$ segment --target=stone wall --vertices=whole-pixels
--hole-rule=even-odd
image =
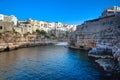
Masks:
[[[8,31],[13,31],[14,23],[10,22],[8,22],[0,21],[0,33],[2,33]]]
[[[69,37],[69,44],[71,47],[71,44],[74,44],[75,47],[82,48],[80,47],[85,48],[92,48],[96,47],[96,43],[99,41],[104,42],[106,41],[107,43],[107,41],[112,42],[110,41],[114,42],[117,41],[118,38],[112,38],[115,37],[119,35],[118,34],[117,32],[116,34],[117,29],[115,31],[114,28],[115,28],[119,26],[120,26],[120,17],[116,15],[110,15],[112,16],[108,16],[104,17],[91,20],[87,21],[86,21],[81,25],[77,26],[77,30],[71,35]],[[115,36],[115,35],[115,34],[117,35]]]

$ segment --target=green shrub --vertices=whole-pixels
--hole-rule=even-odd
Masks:
[[[51,37],[47,35],[45,35],[46,38],[51,39]]]
[[[45,36],[46,34],[47,33],[43,30],[41,30],[41,31],[37,29],[36,31],[37,33]]]

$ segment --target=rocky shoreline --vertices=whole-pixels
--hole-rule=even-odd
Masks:
[[[117,79],[120,78],[120,77],[116,75],[120,75],[120,46],[119,48],[120,44],[120,43],[117,44],[113,46],[110,46],[97,44],[97,46],[96,47],[91,49],[92,50],[87,50],[88,52],[88,56],[93,59],[91,60],[93,61],[99,65],[103,70],[106,76],[110,77],[115,76]],[[84,50],[86,49],[82,49],[75,47],[71,46],[73,47],[69,46],[68,48],[78,50]]]
[[[33,47],[38,46],[51,45],[56,43],[58,41],[48,41],[46,42],[35,42],[37,43],[33,42],[19,42],[15,44],[13,43],[2,43],[2,45],[0,45],[0,52],[7,51],[9,51],[21,48]]]
[[[101,68],[102,66],[102,68],[104,72],[107,77],[110,77],[110,80],[118,80],[120,79],[120,75],[119,77],[120,73],[120,59],[119,61],[120,55],[119,57],[120,53],[119,50],[120,48],[119,47],[115,48],[115,46],[117,46],[119,43],[116,45],[112,46],[103,45],[97,44],[100,46],[95,46],[97,47],[92,49],[88,52],[88,56],[92,58],[94,58],[94,62],[96,62]],[[114,79],[113,78],[114,76]]]

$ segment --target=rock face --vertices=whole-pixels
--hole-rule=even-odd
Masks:
[[[107,55],[110,54],[108,55],[112,54],[112,49],[108,48],[104,48],[98,47],[96,48],[94,48],[88,52],[89,56],[90,54],[97,55]]]
[[[105,69],[103,70],[107,70],[104,68],[108,67],[104,65],[106,64],[106,65],[108,64],[113,65],[117,65],[117,67],[109,66],[111,69],[112,70],[116,70],[114,71],[120,72],[120,68],[119,70],[120,66],[120,26],[113,26],[115,27],[111,27],[104,29],[101,31],[95,33],[89,34],[84,33],[84,36],[80,34],[84,31],[81,30],[81,32],[77,30],[78,31],[74,32],[74,35],[70,36],[71,40],[69,41],[69,45],[72,45],[78,48],[80,48],[82,46],[84,49],[85,47],[86,46],[91,45],[87,42],[85,41],[87,41],[91,42],[92,40],[94,44],[95,42],[95,45],[91,46],[92,49],[88,52],[88,56],[96,57],[100,60],[95,61],[98,63]],[[104,59],[106,55],[107,56],[109,56],[107,55],[112,56],[115,58],[107,57],[105,58],[107,59]],[[108,63],[109,61],[110,58],[111,60],[110,63]],[[119,24],[117,25],[120,25],[120,21]],[[84,30],[85,32],[86,27]],[[89,35],[89,39],[88,37]],[[108,58],[108,62],[107,60]],[[117,63],[116,61],[117,59]],[[83,37],[80,37],[81,36]]]
[[[75,32],[71,35],[69,36],[68,45],[70,48],[72,46],[73,49],[74,47],[78,49],[81,49],[88,50],[92,48],[96,47],[95,39],[94,38],[93,34],[88,34],[86,33],[82,34],[84,33],[80,33],[77,31]]]
[[[98,59],[94,61],[98,63],[99,63],[100,66],[103,67],[104,70],[107,71],[112,71],[112,67],[113,69],[112,64],[114,62],[110,62],[113,60],[109,59]]]
[[[107,16],[103,15],[105,14],[109,14],[109,12],[107,13],[106,10],[105,8],[105,10],[101,15],[101,17],[96,18],[96,19],[84,21],[84,23],[80,25],[78,25],[76,31],[70,35],[69,36],[69,41],[68,39],[69,46],[74,46],[78,48],[85,48],[89,49],[91,48],[95,48],[97,44],[103,44],[107,45],[112,46],[119,42],[120,42],[120,34],[119,36],[120,32],[120,13],[115,10],[115,14],[113,11],[113,14],[109,15],[105,15]],[[113,8],[110,8],[112,12],[113,10],[114,12]]]
[[[12,50],[23,47],[27,47],[38,46],[46,44],[53,43],[53,41],[47,40],[42,36],[40,35],[34,34],[36,35],[32,34],[28,34],[24,36],[22,36],[18,33],[11,31],[13,32],[5,32],[0,35],[0,51],[7,51]]]
[[[119,60],[120,56],[120,50],[117,50],[114,55],[115,58]]]
[[[114,55],[114,58],[117,59],[119,66],[120,68],[120,49],[116,51]]]
[[[101,58],[94,61],[97,62],[102,68],[103,66],[104,71],[110,72],[114,72],[112,71],[120,73],[120,66],[113,61],[112,58]]]
[[[5,46],[0,46],[0,52],[5,50],[7,47]]]
[[[107,70],[106,66],[107,66],[112,70],[118,70],[119,73],[120,69],[120,66],[119,67],[118,64],[120,65],[120,18],[120,13],[114,13],[113,15],[109,15],[105,16],[105,15],[96,19],[86,21],[82,24],[77,26],[77,30],[72,34],[69,37],[68,43],[70,47],[81,49],[82,48],[87,49],[85,48],[90,49],[92,49],[88,52],[88,56],[97,57],[98,60],[95,61],[101,65],[104,69],[105,70]],[[117,66],[118,68],[113,67],[112,65],[117,65]],[[113,57],[114,58],[108,57],[108,56],[108,55]]]
[[[103,66],[104,71],[111,72],[116,72],[120,73],[120,61],[119,60],[120,56],[120,52],[119,48],[117,49],[113,47],[110,47],[105,45],[103,46],[104,45],[99,45],[99,47],[94,48],[88,52],[88,56],[95,57],[96,58],[95,62],[97,62],[102,68]],[[118,62],[116,62],[117,59]]]

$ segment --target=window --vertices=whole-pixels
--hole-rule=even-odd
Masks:
[[[2,26],[0,26],[0,30],[2,30]]]

